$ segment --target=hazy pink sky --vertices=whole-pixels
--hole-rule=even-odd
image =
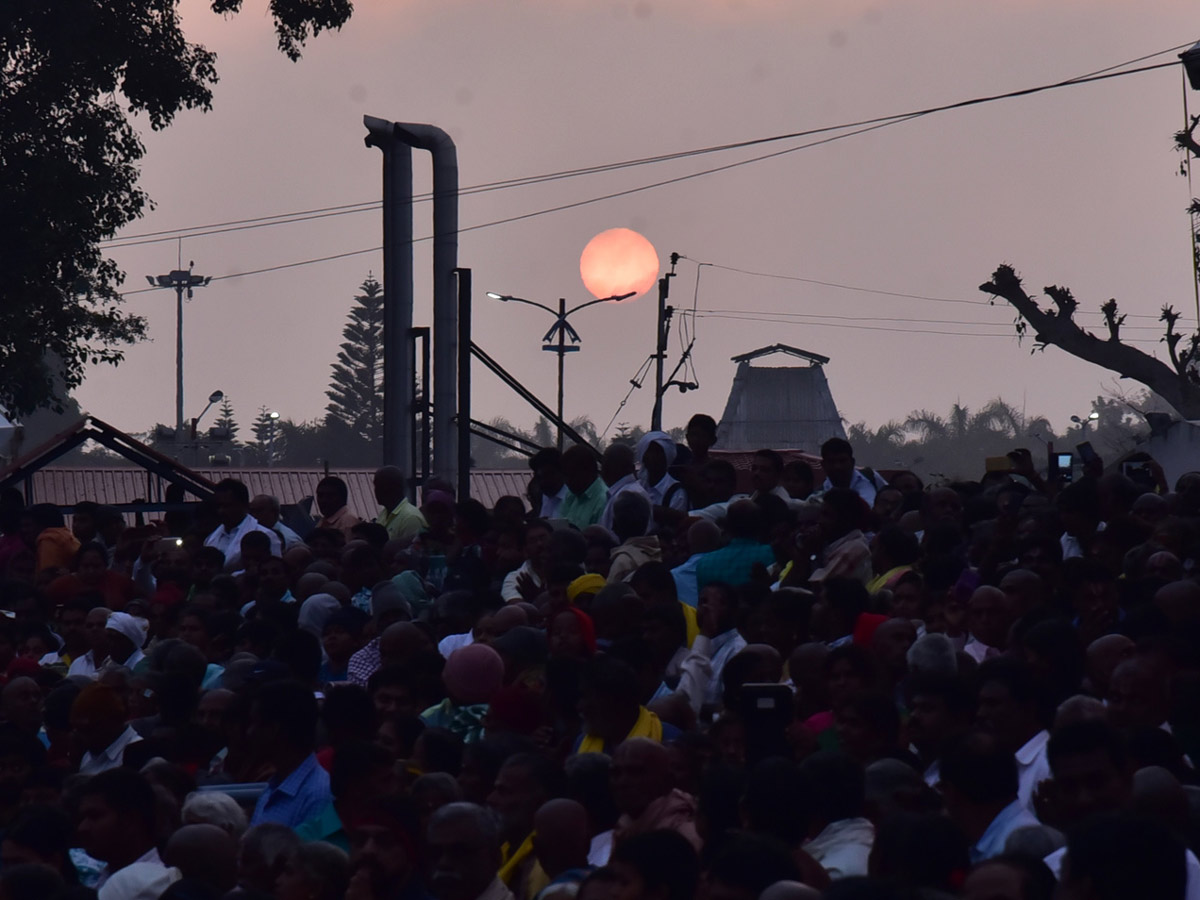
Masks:
[[[1072,77],[1197,38],[1194,5],[1178,0],[1035,2],[963,0],[742,2],[553,0],[363,0],[347,28],[314,40],[298,65],[278,54],[264,0],[250,0],[233,20],[214,17],[200,0],[184,0],[188,35],[217,51],[220,77],[211,114],[186,113],[164,134],[148,134],[143,180],[158,208],[127,231],[137,233],[378,199],[381,154],[363,147],[362,114],[441,125],[457,141],[463,186],[868,118]],[[979,301],[977,287],[1001,261],[1013,262],[1031,287],[1066,283],[1089,311],[1114,295],[1128,314],[1153,315],[1168,301],[1193,314],[1186,213],[1189,196],[1170,142],[1183,117],[1179,71],[1170,69],[932,116],[704,178],[460,236],[460,264],[474,269],[476,340],[549,402],[554,396],[555,357],[538,349],[550,319],[536,310],[488,301],[488,289],[552,303],[589,299],[578,275],[578,254],[594,233],[622,225],[646,234],[664,261],[673,250],[695,260],[896,292]],[[666,425],[679,425],[695,410],[721,415],[734,369],[729,357],[778,341],[830,356],[828,380],[844,417],[878,424],[921,406],[943,412],[956,400],[974,408],[999,395],[1063,425],[1113,382],[1109,374],[1054,349],[1033,356],[1012,337],[1008,309],[896,298],[704,268],[696,295],[696,264],[683,261],[673,287],[673,303],[701,308],[849,317],[769,322],[700,318],[696,358],[701,390],[666,397]],[[297,421],[319,417],[350,299],[368,271],[382,272],[374,253],[275,273],[215,282],[186,307],[186,413],[196,415],[213,389],[225,390],[245,424],[263,404]],[[131,348],[122,367],[95,369],[77,396],[87,410],[129,430],[174,420],[174,295],[157,291],[129,297],[129,308],[149,317],[151,341]],[[567,364],[567,412],[607,423],[653,345],[654,300],[649,296],[626,305],[588,309],[573,321],[585,343]],[[380,215],[375,211],[185,240],[182,255],[202,274],[221,275],[380,245]],[[773,146],[463,197],[461,224],[472,225],[660,180],[785,146]],[[111,250],[134,288],[176,264],[174,242]],[[482,371],[474,391],[475,416],[533,424],[533,412]],[[417,324],[430,321],[428,244],[417,244]],[[649,387],[636,391],[617,421],[648,422],[652,399]],[[1152,342],[1160,334],[1154,320],[1130,318],[1130,335]],[[428,156],[417,154],[417,191],[428,188]],[[415,232],[429,234],[428,204],[417,206]],[[899,329],[983,333],[990,336],[905,333]]]

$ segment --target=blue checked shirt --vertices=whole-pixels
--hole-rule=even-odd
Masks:
[[[320,815],[332,799],[328,774],[317,761],[315,754],[310,754],[298,767],[282,778],[273,778],[257,801],[250,825],[254,826],[264,822],[273,822],[294,828]]]

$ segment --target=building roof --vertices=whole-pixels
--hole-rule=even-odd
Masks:
[[[161,488],[153,474],[139,468],[120,466],[106,467],[45,467],[30,474],[33,501],[69,507],[84,499],[107,505],[128,504],[139,498],[154,502],[162,500]],[[212,468],[195,470],[194,474],[213,484],[225,478],[234,478],[245,482],[251,495],[268,494],[277,497],[282,504],[293,504],[313,495],[316,483],[327,473],[321,468],[276,468],[270,469]],[[524,469],[506,470],[473,470],[470,477],[471,496],[491,509],[499,497],[506,495],[523,497],[530,474]],[[373,519],[378,511],[373,492],[373,468],[333,469],[328,472],[345,480],[349,489],[349,508],[359,517]]]
[[[752,450],[760,448],[788,448],[816,454],[823,442],[831,437],[846,437],[841,417],[835,404],[821,363],[829,359],[781,345],[776,345],[734,359],[740,360],[721,421],[718,427],[719,447],[725,450]],[[750,360],[776,351],[810,360],[811,366],[751,366]]]

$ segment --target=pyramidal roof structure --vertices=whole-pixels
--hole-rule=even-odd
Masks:
[[[723,415],[718,428],[718,447],[724,450],[791,449],[817,454],[821,444],[831,437],[846,437],[842,420],[830,391],[823,367],[830,358],[781,344],[775,344],[732,358],[738,366]],[[776,366],[753,366],[752,361],[774,354],[784,354],[806,361],[806,365]]]

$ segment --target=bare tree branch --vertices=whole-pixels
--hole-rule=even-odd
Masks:
[[[1008,302],[1032,329],[1039,343],[1056,346],[1075,356],[1142,383],[1161,396],[1188,419],[1200,418],[1200,386],[1190,374],[1188,366],[1200,346],[1200,339],[1193,339],[1187,352],[1179,356],[1177,345],[1181,336],[1171,339],[1178,316],[1173,310],[1164,310],[1163,321],[1168,323],[1167,341],[1172,357],[1171,366],[1119,340],[1119,328],[1123,317],[1118,317],[1115,300],[1104,305],[1112,312],[1106,314],[1110,336],[1110,340],[1102,340],[1080,328],[1073,318],[1077,303],[1069,290],[1054,285],[1045,289],[1055,304],[1056,310],[1044,310],[1026,292],[1019,277],[1009,264],[996,268],[991,281],[980,286],[981,291]]]

